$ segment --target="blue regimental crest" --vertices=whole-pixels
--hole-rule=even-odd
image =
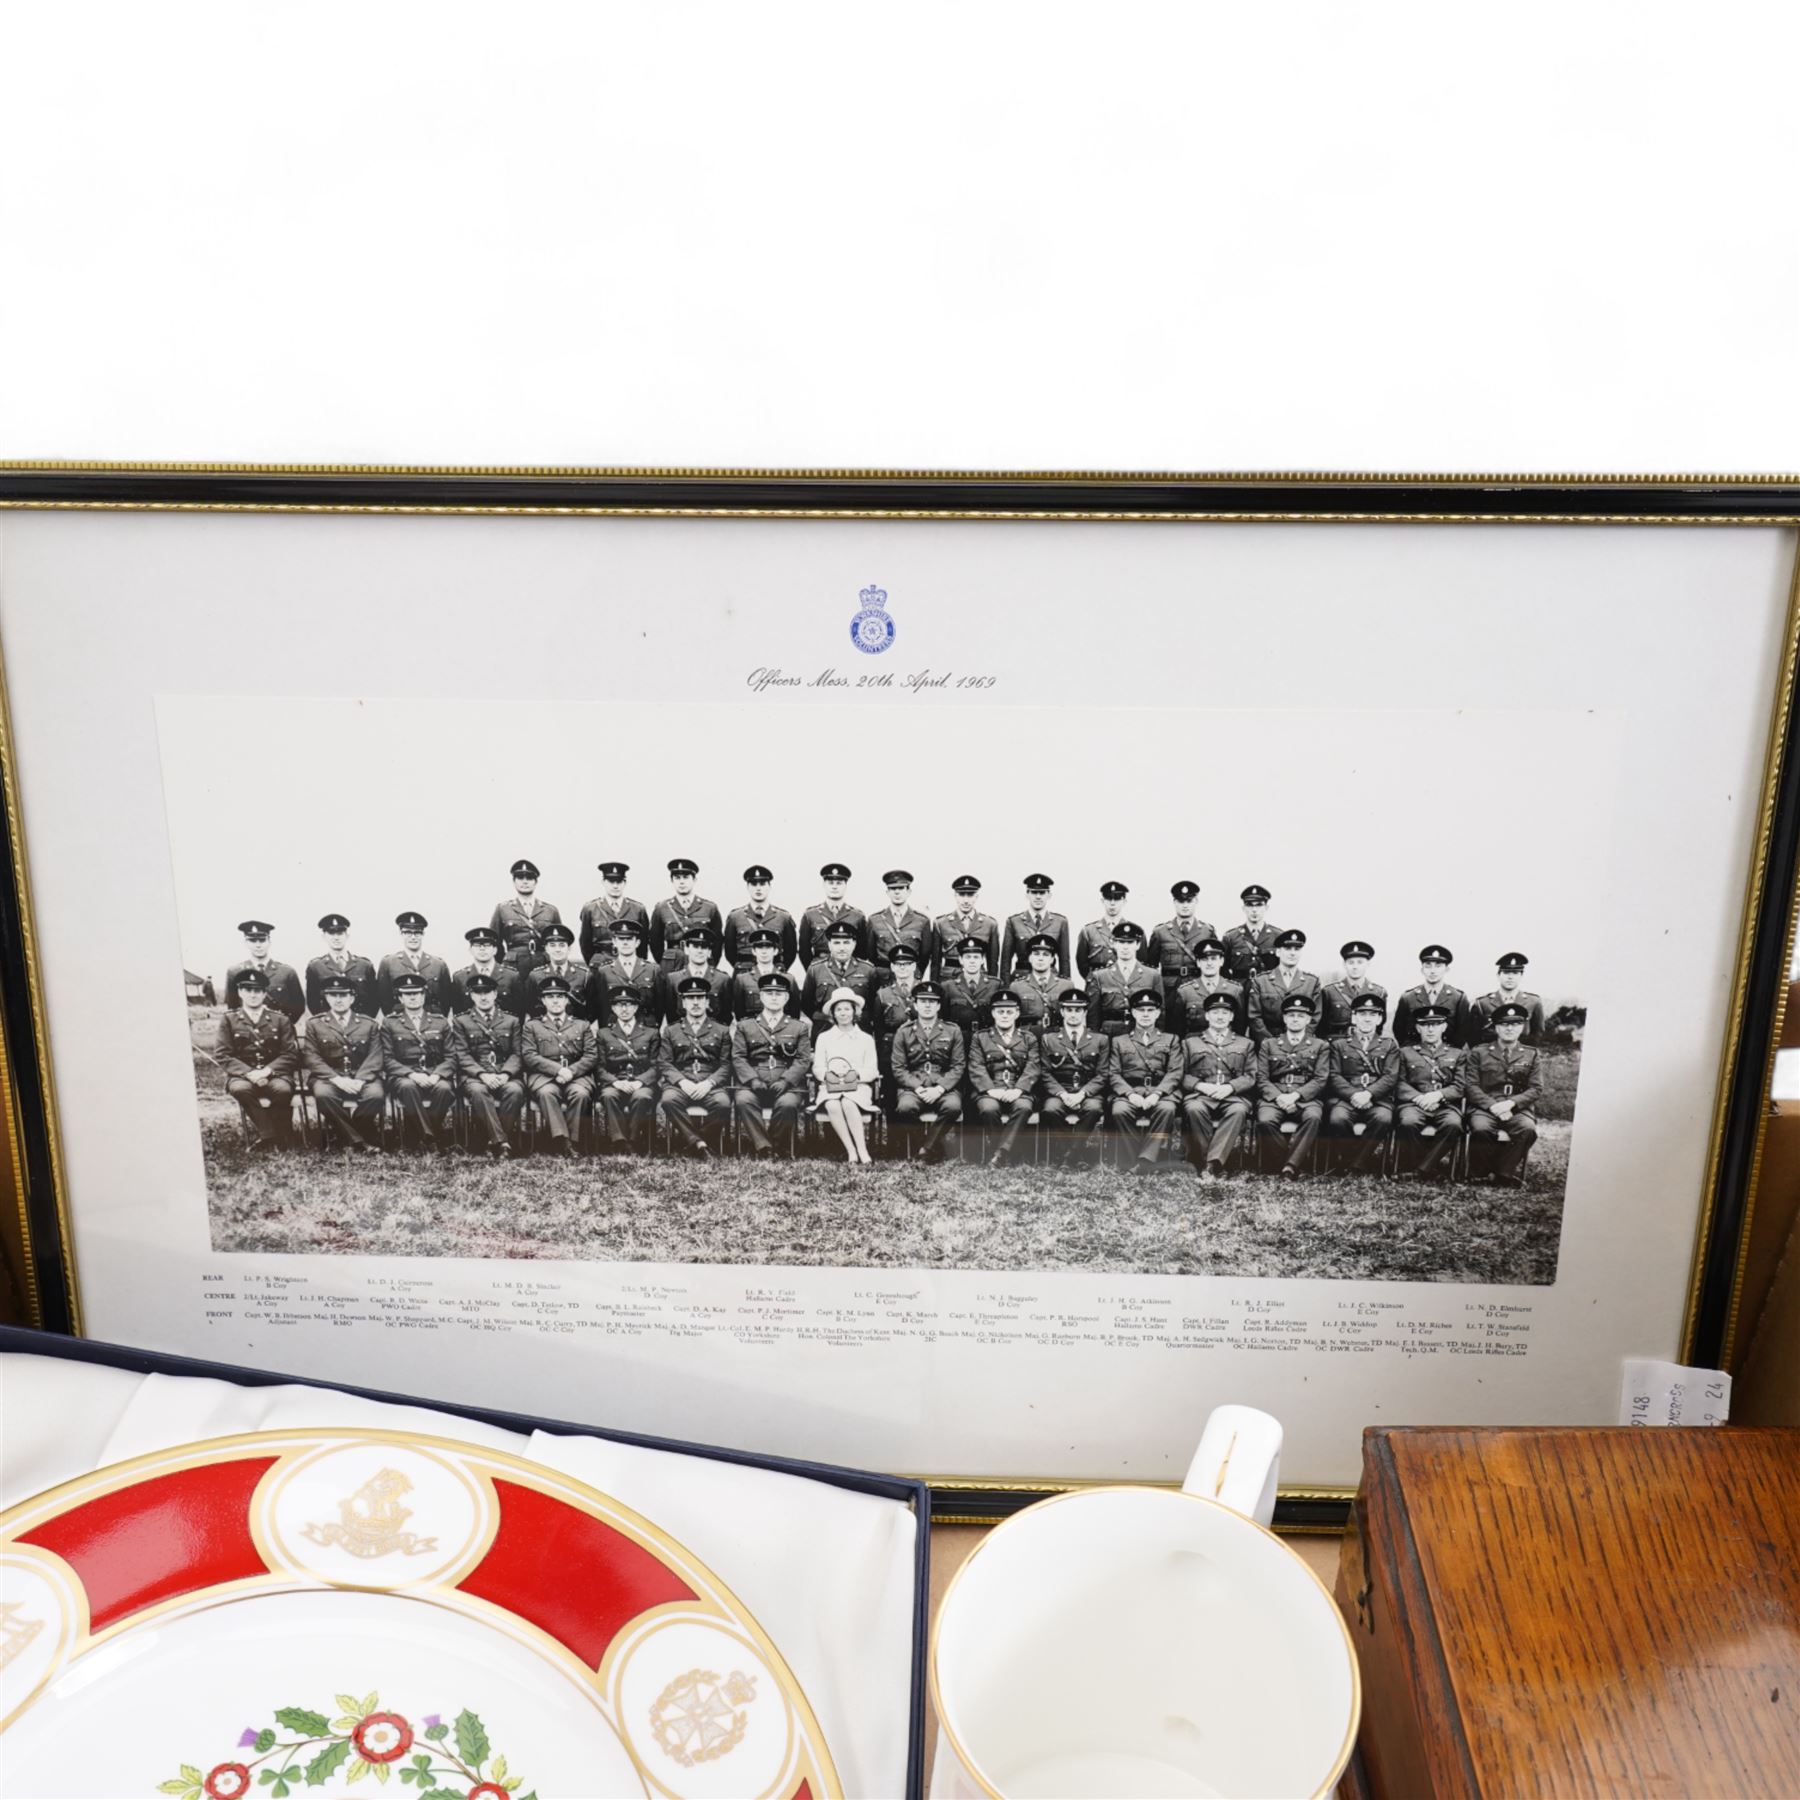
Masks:
[[[878,654],[887,650],[893,643],[896,629],[894,621],[885,609],[888,596],[886,590],[871,584],[860,591],[861,610],[856,613],[850,625],[851,640],[857,649],[868,654]]]

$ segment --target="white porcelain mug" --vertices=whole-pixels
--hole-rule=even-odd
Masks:
[[[1211,1414],[1182,1491],[1121,1487],[1087,1489],[1032,1505],[993,1529],[972,1552],[944,1595],[931,1647],[930,1678],[939,1731],[931,1791],[934,1800],[1047,1800],[1192,1796],[1291,1797],[1328,1793],[1350,1758],[1360,1713],[1360,1682],[1351,1637],[1328,1590],[1303,1560],[1270,1531],[1282,1430],[1275,1418],[1249,1408],[1225,1405]]]

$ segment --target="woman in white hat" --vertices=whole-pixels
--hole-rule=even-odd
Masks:
[[[872,1162],[865,1140],[864,1111],[872,1107],[872,1085],[878,1076],[877,1048],[874,1039],[857,1025],[864,1006],[863,998],[847,986],[833,990],[826,1007],[833,1024],[821,1034],[815,1047],[813,1071],[821,1086],[821,1108],[844,1147],[848,1162],[864,1164]]]

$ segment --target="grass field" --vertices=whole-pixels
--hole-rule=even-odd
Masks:
[[[217,1250],[405,1256],[565,1258],[634,1262],[1037,1270],[1530,1283],[1554,1279],[1569,1127],[1543,1128],[1523,1191],[1333,1175],[1295,1184],[1248,1176],[1204,1188],[1184,1162],[1142,1179],[1098,1169],[1016,1168],[997,1172],[951,1165],[882,1164],[860,1171],[832,1161],[698,1164],[673,1158],[522,1159],[502,1166],[472,1158],[353,1159],[334,1153],[250,1159],[235,1120],[220,1118],[203,1125],[214,1246]]]
[[[1576,1056],[1551,1058],[1545,1113],[1523,1191],[1331,1175],[1291,1184],[1249,1175],[1203,1187],[1183,1160],[1145,1178],[1094,1168],[1021,1167],[997,1172],[960,1165],[879,1164],[858,1172],[835,1160],[697,1163],[677,1158],[523,1159],[497,1166],[480,1157],[354,1159],[333,1151],[254,1159],[215,1069],[196,1057],[213,1246],[220,1251],[1012,1271],[1075,1269],[1096,1272],[1541,1284],[1554,1280],[1569,1146]]]

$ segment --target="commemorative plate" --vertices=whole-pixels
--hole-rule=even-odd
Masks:
[[[0,1753],[7,1792],[52,1797],[154,1795],[200,1800],[349,1794],[431,1800],[549,1800],[559,1796],[643,1796],[647,1800],[827,1800],[842,1792],[817,1719],[775,1646],[745,1608],[697,1558],[642,1516],[584,1484],[535,1463],[469,1444],[404,1433],[325,1430],[259,1433],[189,1444],[94,1471],[0,1513]]]

